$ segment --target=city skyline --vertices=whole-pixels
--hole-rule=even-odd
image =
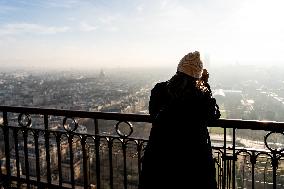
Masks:
[[[27,67],[48,67],[63,68],[68,67],[72,68],[87,67],[135,67],[146,66],[150,67],[175,66],[182,57],[190,51],[199,50],[205,65],[210,64],[215,65],[235,63],[244,64],[280,64],[284,62],[284,54],[282,53],[284,38],[282,34],[284,30],[284,25],[280,23],[284,13],[280,10],[284,4],[281,0],[275,0],[227,1],[223,0],[207,1],[163,0],[154,2],[146,0],[117,2],[113,0],[109,1],[92,1],[64,0],[60,1],[52,0],[41,1],[1,0],[0,5],[0,66]]]

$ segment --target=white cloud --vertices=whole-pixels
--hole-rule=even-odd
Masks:
[[[45,3],[48,7],[55,8],[72,8],[76,6],[80,5],[80,3],[83,3],[79,1],[81,0],[59,0],[61,1],[55,0],[46,0],[45,2],[44,0],[44,5]]]
[[[80,25],[80,30],[83,31],[88,32],[93,31],[97,29],[97,27],[88,23],[84,21],[85,22],[81,22]]]
[[[106,15],[104,16],[100,18],[99,17],[99,21],[103,24],[111,24],[117,20],[118,19],[118,15]]]
[[[25,33],[44,34],[54,34],[58,33],[67,32],[70,28],[65,26],[63,27],[46,26],[42,25],[35,24],[29,23],[15,23],[11,24],[7,24],[0,26],[0,35],[5,35],[20,34]]]
[[[162,0],[160,3],[160,7],[162,10],[166,8],[169,4],[169,1],[167,0]]]
[[[28,7],[47,8],[70,8],[77,7],[83,2],[79,0],[46,0],[44,1],[21,1],[17,2],[17,4],[22,5],[24,5]]]
[[[0,5],[0,13],[7,13],[11,11],[17,10],[17,8],[15,7],[4,5]]]
[[[140,13],[142,13],[144,10],[144,5],[138,5],[136,8],[136,10]]]

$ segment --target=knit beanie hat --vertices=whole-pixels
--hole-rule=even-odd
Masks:
[[[191,52],[184,56],[180,61],[178,65],[177,71],[182,72],[186,74],[195,78],[200,78],[202,74],[203,68],[203,64],[201,60],[200,59],[200,55],[198,51],[194,51],[196,52]]]

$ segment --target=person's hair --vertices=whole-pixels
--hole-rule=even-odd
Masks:
[[[196,81],[199,79],[190,76],[182,72],[177,71],[175,75],[172,76],[168,82],[168,91],[170,95],[174,98],[178,98],[178,97],[182,96],[182,94],[190,89],[192,89],[196,88]]]

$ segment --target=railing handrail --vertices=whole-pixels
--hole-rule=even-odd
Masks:
[[[11,106],[0,106],[0,111],[3,112],[26,113],[42,115],[46,114],[49,115],[64,116],[69,117],[92,118],[110,120],[124,121],[147,122],[151,123],[152,121],[149,114],[124,113],[110,112],[101,112],[97,111],[89,112],[91,111],[71,110],[63,109],[43,108],[33,107]],[[279,132],[284,131],[284,122],[270,121],[251,120],[233,119],[220,119],[209,123],[209,127],[234,128],[243,129],[259,130]]]
[[[94,111],[92,112],[88,111],[74,110],[61,109],[45,108],[30,107],[12,106],[0,106],[0,111],[3,112],[23,113],[27,113],[41,115],[47,114],[48,115],[52,115],[70,117],[91,118],[103,119],[108,120],[114,120],[121,121],[128,120],[126,121],[145,122],[151,122],[150,116],[147,114],[134,114],[127,113],[103,112]]]

